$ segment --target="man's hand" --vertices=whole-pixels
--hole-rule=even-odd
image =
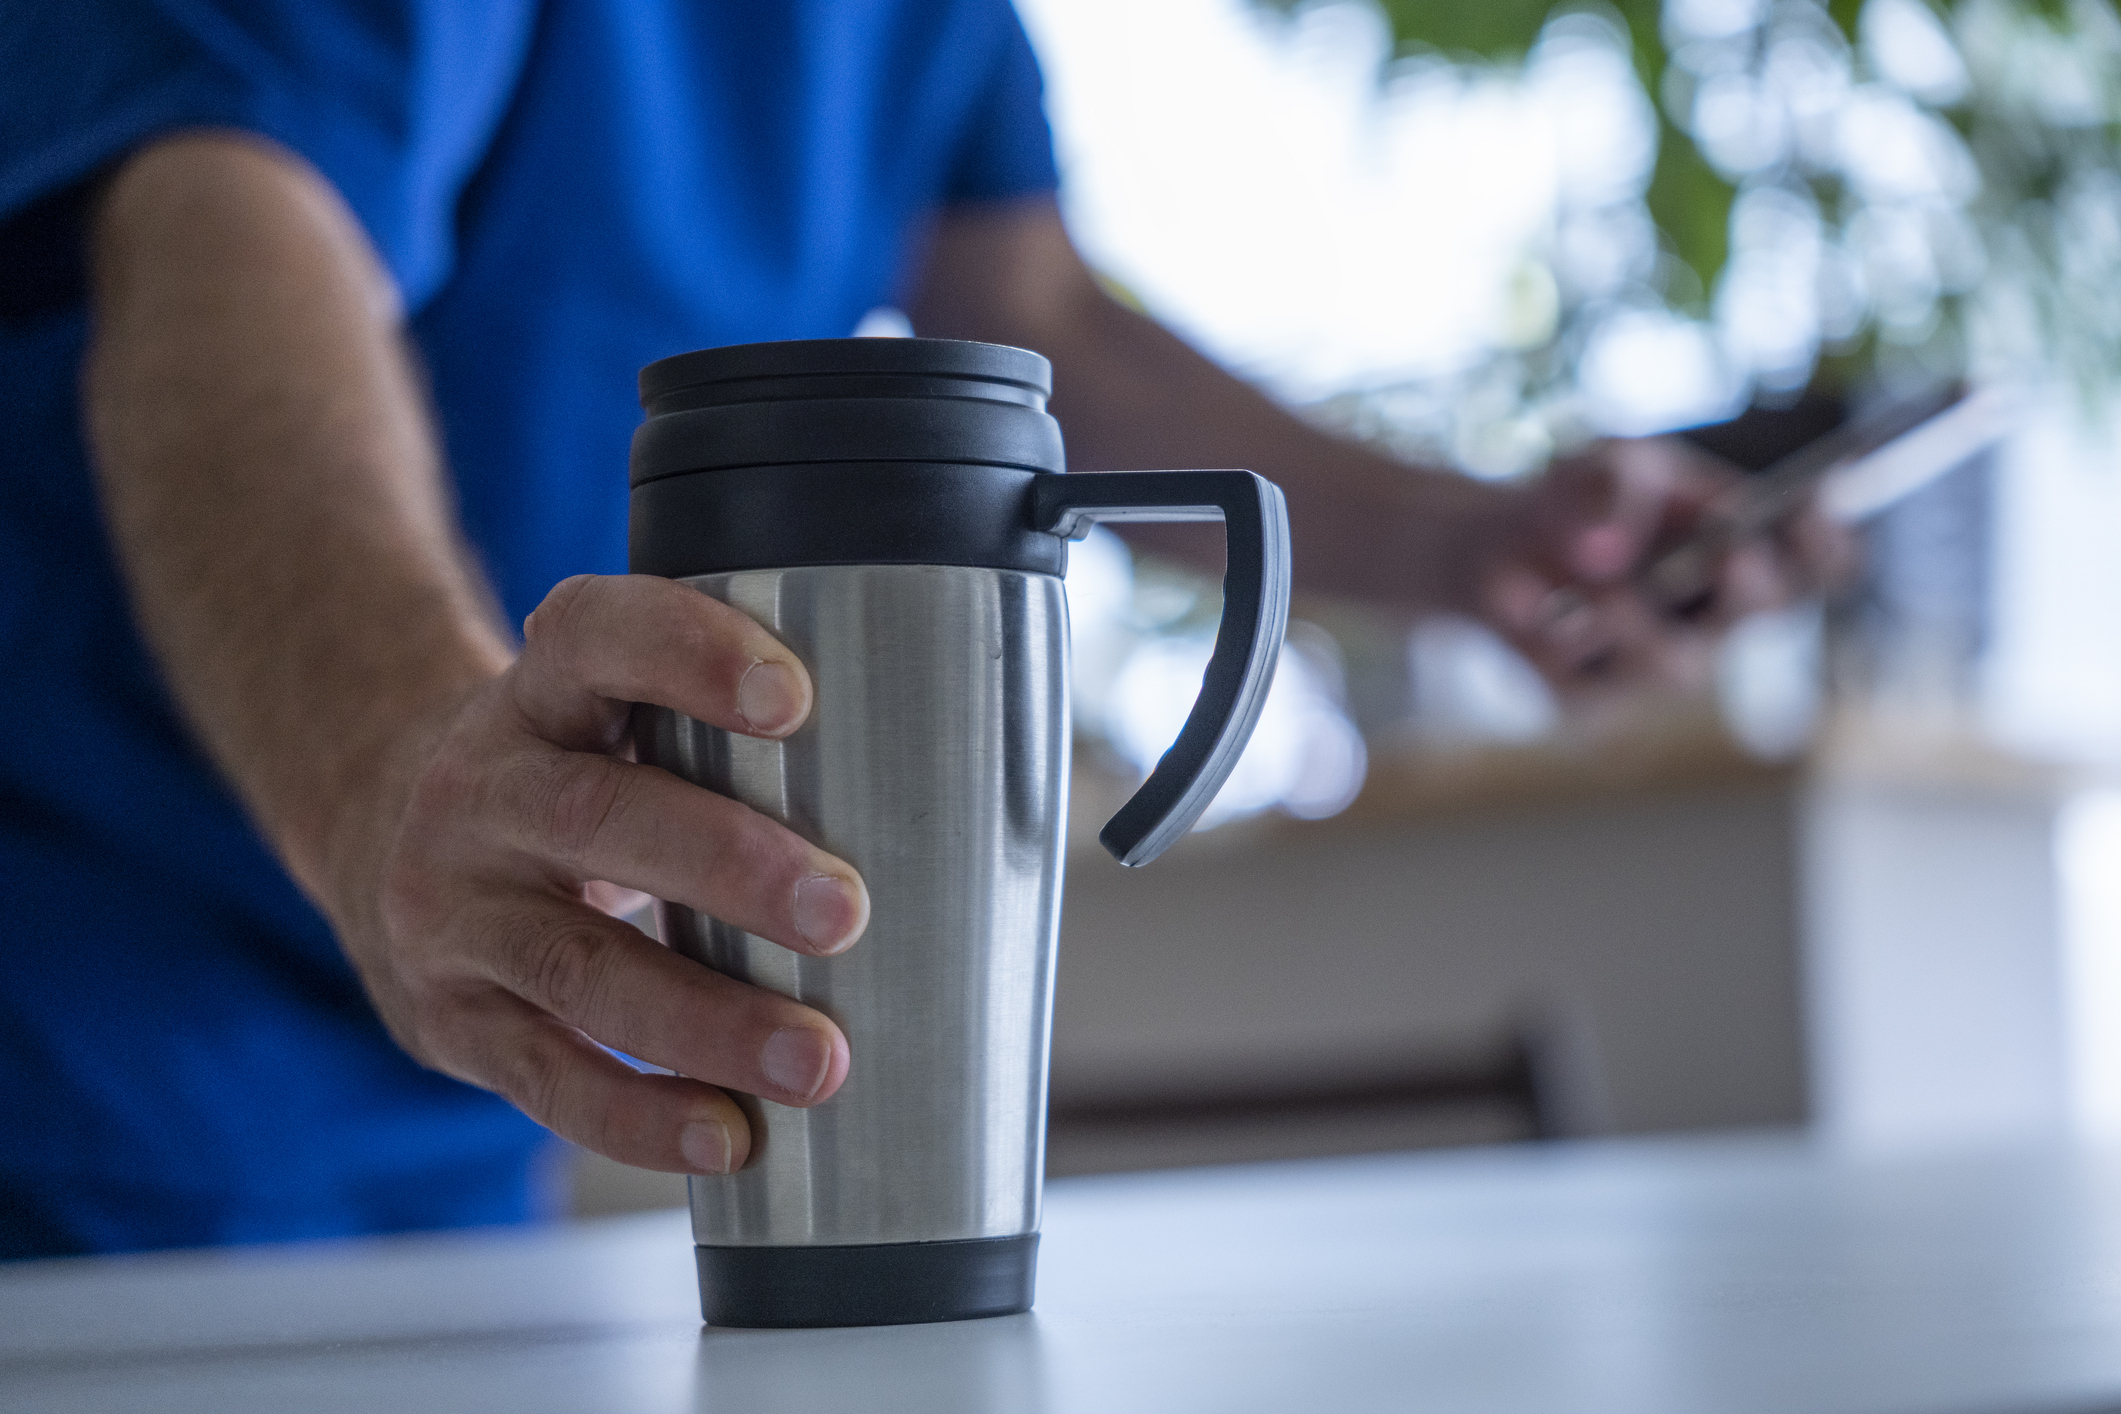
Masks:
[[[1852,568],[1854,548],[1846,532],[1809,508],[1766,537],[1738,541],[1710,560],[1708,579],[1678,602],[1668,602],[1643,574],[1655,557],[1684,542],[1742,488],[1738,471],[1674,438],[1604,442],[1581,456],[1557,463],[1514,496],[1514,503],[1484,535],[1490,548],[1472,568],[1474,606],[1564,695],[1592,694],[1623,684],[1656,683],[1695,688],[1707,681],[1716,637],[1739,617],[1781,605],[1840,579]]]
[[[586,886],[605,881],[682,903],[805,954],[831,955],[853,944],[867,922],[867,897],[856,871],[764,816],[658,769],[622,759],[632,701],[662,704],[720,728],[771,739],[796,730],[810,710],[809,677],[790,653],[742,613],[671,582],[645,577],[579,578],[560,584],[527,623],[524,655],[466,702],[421,756],[376,882],[348,881],[381,907],[343,909],[342,940],[399,1043],[426,1064],[502,1094],[560,1134],[631,1165],[669,1171],[724,1173],[742,1165],[750,1142],[744,1115],[716,1084],[800,1107],[830,1096],[848,1072],[847,1042],[830,1019],[787,998],[726,978],[675,955],[584,901]],[[677,1072],[669,1077],[640,1074],[603,1046]]]
[[[743,806],[624,758],[629,701],[653,701],[731,730],[772,737],[795,729],[810,708],[809,677],[790,652],[742,614],[671,582],[631,578],[569,580],[532,617],[518,658],[456,533],[437,445],[403,346],[395,292],[360,228],[324,180],[293,156],[238,135],[202,133],[167,138],[138,153],[112,179],[92,225],[94,332],[83,398],[106,518],[140,626],[191,726],[303,889],[326,913],[394,1035],[424,1063],[503,1093],[562,1134],[623,1161],[660,1169],[718,1173],[743,1163],[750,1141],[743,1116],[716,1083],[800,1105],[832,1094],[850,1064],[844,1037],[821,1013],[709,972],[590,906],[617,885],[651,890],[811,954],[851,945],[866,921],[867,898],[853,869]],[[605,1045],[681,1073],[638,1075]]]

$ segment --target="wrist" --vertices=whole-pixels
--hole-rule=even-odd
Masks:
[[[1421,499],[1406,519],[1419,546],[1412,552],[1426,568],[1420,578],[1428,599],[1423,608],[1478,618],[1486,616],[1486,578],[1495,563],[1528,538],[1536,513],[1532,491],[1520,483],[1482,481],[1454,472],[1418,468]]]
[[[1483,482],[1456,472],[1366,454],[1358,465],[1342,467],[1331,479],[1330,494],[1290,496],[1297,571],[1306,587],[1392,605],[1419,613],[1451,612],[1478,616],[1482,611],[1484,574],[1497,557],[1526,538],[1535,513],[1529,488],[1515,483]]]

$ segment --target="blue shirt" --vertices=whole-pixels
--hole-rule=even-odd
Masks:
[[[539,1209],[542,1131],[500,1100],[422,1069],[391,1045],[323,921],[290,884],[181,724],[135,631],[99,518],[81,435],[76,383],[85,334],[79,237],[90,183],[143,141],[183,126],[244,128],[300,153],[342,192],[399,285],[432,389],[466,532],[514,622],[567,574],[625,568],[626,458],[639,366],[660,356],[724,342],[846,335],[866,310],[891,300],[926,215],[945,203],[1024,197],[1055,184],[1035,62],[1005,0],[77,0],[0,0],[0,664],[0,1256],[255,1241],[517,1220]]]

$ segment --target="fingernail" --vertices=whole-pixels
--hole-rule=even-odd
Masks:
[[[740,681],[737,697],[738,711],[752,732],[768,736],[778,736],[796,728],[805,709],[804,695],[801,683],[795,672],[785,664],[762,660],[751,664]]]
[[[815,875],[800,881],[795,890],[794,919],[797,930],[813,950],[821,954],[837,953],[850,946],[861,930],[864,912],[858,891],[842,879],[828,875]]]
[[[723,1123],[712,1121],[694,1121],[681,1130],[680,1149],[686,1163],[698,1172],[712,1174],[726,1174],[731,1170],[732,1148],[727,1128]]]
[[[761,1066],[769,1080],[784,1090],[805,1099],[815,1094],[824,1081],[832,1057],[832,1044],[826,1036],[808,1027],[784,1027],[769,1037],[760,1054]]]

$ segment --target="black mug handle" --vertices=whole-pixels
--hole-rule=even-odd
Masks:
[[[1100,842],[1122,864],[1134,868],[1150,862],[1192,827],[1232,771],[1256,724],[1274,674],[1287,623],[1290,589],[1289,529],[1284,497],[1273,483],[1245,469],[1041,474],[1032,487],[1035,528],[1080,540],[1096,522],[1223,521],[1227,552],[1221,620],[1201,691],[1178,736],[1139,789],[1100,831]]]

